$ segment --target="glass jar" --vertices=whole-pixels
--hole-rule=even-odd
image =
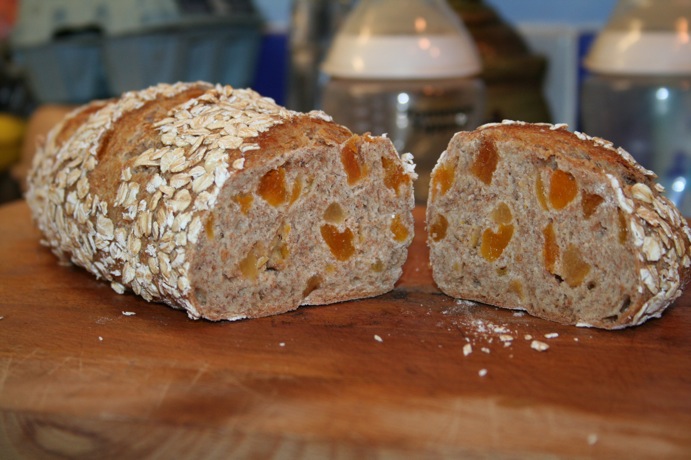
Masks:
[[[597,38],[585,60],[585,65],[592,73],[584,83],[582,93],[582,125],[586,133],[607,139],[627,150],[645,167],[656,173],[668,196],[680,209],[685,216],[691,216],[691,105],[691,44],[689,25],[691,18],[691,0],[657,0],[653,2],[638,0],[619,0],[609,22]]]
[[[322,108],[338,122],[359,133],[370,132],[375,135],[387,134],[399,151],[413,153],[417,167],[416,200],[421,203],[426,202],[431,170],[453,135],[460,130],[471,129],[481,123],[483,112],[484,86],[477,76],[482,68],[474,42],[457,16],[443,0],[362,0],[351,13],[336,36],[322,67],[326,79],[322,94]]]

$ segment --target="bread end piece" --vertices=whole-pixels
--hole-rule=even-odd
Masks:
[[[602,139],[568,131],[566,126],[505,121],[456,134],[433,170],[427,212],[428,241],[434,280],[442,291],[451,296],[512,309],[522,309],[535,316],[566,324],[611,329],[638,325],[661,314],[681,294],[691,275],[691,233],[685,219],[665,196],[653,173],[643,168],[625,151]]]

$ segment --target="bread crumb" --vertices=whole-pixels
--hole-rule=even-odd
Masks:
[[[588,444],[591,446],[597,443],[598,439],[598,435],[594,433],[592,433],[588,435],[587,440]]]
[[[285,342],[280,342],[279,345],[281,347],[285,347]]]
[[[383,342],[383,340],[379,335],[375,334],[374,337],[374,339],[378,342]]]
[[[531,336],[533,335],[527,334],[524,337],[524,338],[526,341],[531,340],[532,340],[533,337]]]
[[[472,345],[469,343],[468,343],[463,346],[463,352],[464,356],[467,356],[471,354],[472,352]]]
[[[233,168],[237,170],[241,170],[244,169],[244,164],[245,160],[244,158],[241,158],[234,160],[232,164]]]
[[[0,320],[3,320],[4,318],[4,316],[0,316]]]
[[[485,377],[486,376],[488,372],[487,369],[483,368],[478,371],[478,375],[481,377]]]
[[[486,347],[482,347],[481,350],[481,351],[488,354],[490,353],[490,349]]]
[[[545,351],[549,349],[549,345],[543,342],[537,340],[533,340],[531,343],[531,348],[540,352]]]
[[[574,337],[574,341],[578,342],[579,341],[578,337]]]
[[[122,315],[127,316],[132,316],[136,315],[136,312],[128,311],[122,311]]]
[[[556,338],[560,335],[558,333],[552,332],[554,333],[550,333],[544,334],[544,337],[548,339]]]
[[[99,336],[98,339],[99,341],[103,341],[103,337],[101,336]]]
[[[514,340],[514,337],[508,334],[501,334],[499,337],[499,339],[503,342],[510,342]]]

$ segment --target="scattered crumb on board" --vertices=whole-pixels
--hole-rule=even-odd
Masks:
[[[122,311],[122,315],[127,316],[132,316],[136,315],[136,312],[128,311]]]
[[[374,339],[378,342],[383,342],[383,340],[379,335],[375,334],[374,337]]]

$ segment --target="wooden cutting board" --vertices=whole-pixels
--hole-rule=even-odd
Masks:
[[[309,307],[275,317],[230,323],[189,320],[185,313],[129,295],[120,295],[78,268],[59,266],[51,253],[40,245],[24,201],[0,207],[0,380],[0,458],[321,458],[655,458],[691,458],[691,295],[687,292],[662,318],[633,329],[614,332],[569,327],[486,306],[461,304],[441,294],[432,283],[423,231],[424,209],[416,208],[417,234],[398,288],[382,297],[324,307]],[[532,350],[529,336],[550,345],[547,351]],[[464,345],[471,344],[472,352],[465,356]]]

